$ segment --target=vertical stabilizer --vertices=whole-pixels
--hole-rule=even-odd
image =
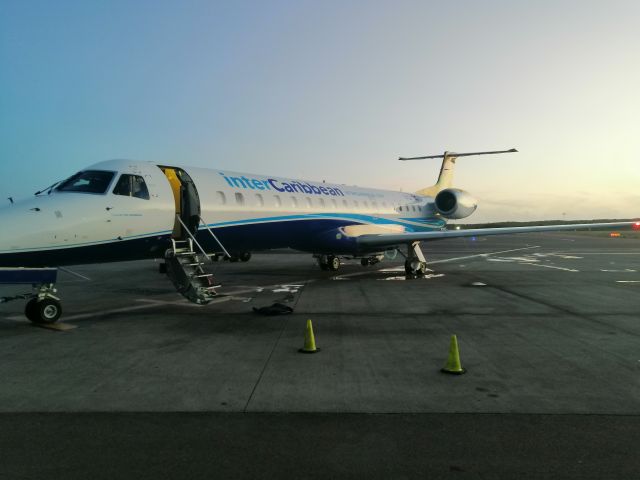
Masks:
[[[433,185],[415,192],[419,195],[430,196],[434,196],[443,190],[452,187],[453,183],[453,175],[456,159],[463,156],[469,156],[495,154],[506,153],[513,153],[518,151],[514,148],[508,150],[460,153],[446,151],[441,155],[437,155],[418,157],[401,157],[398,159],[402,161],[438,158],[443,159],[437,182]]]

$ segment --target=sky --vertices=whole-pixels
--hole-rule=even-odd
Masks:
[[[26,196],[95,162],[116,157],[233,170],[414,192],[435,182],[440,161],[397,162],[399,156],[517,148],[521,153],[458,159],[454,186],[467,190],[480,201],[472,221],[613,218],[640,217],[640,1],[415,1],[403,0],[135,1],[0,0],[0,199]]]

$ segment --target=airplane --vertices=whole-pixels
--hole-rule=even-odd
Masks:
[[[218,286],[204,264],[221,258],[233,261],[249,261],[252,252],[286,247],[313,254],[321,270],[338,271],[343,258],[359,258],[364,267],[382,261],[388,251],[399,252],[405,257],[405,273],[411,278],[424,275],[428,264],[421,248],[421,242],[451,238],[620,226],[634,223],[626,222],[448,230],[446,220],[467,218],[476,210],[478,203],[469,193],[453,186],[453,176],[456,159],[467,156],[514,153],[516,149],[505,150],[445,154],[398,159],[403,161],[442,158],[442,164],[436,184],[413,193],[391,191],[338,184],[132,160],[108,160],[90,166],[22,201],[13,201],[0,209],[0,284],[33,284],[33,291],[24,295],[0,298],[0,302],[26,298],[25,316],[34,323],[54,323],[61,317],[62,307],[55,288],[57,269],[69,265],[162,258],[161,271],[167,274],[178,292],[193,303],[206,304],[216,296]]]

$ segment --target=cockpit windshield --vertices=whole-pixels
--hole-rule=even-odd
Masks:
[[[74,192],[100,194],[104,194],[109,186],[115,174],[114,172],[95,170],[88,170],[79,172],[63,182],[56,188],[56,191]]]

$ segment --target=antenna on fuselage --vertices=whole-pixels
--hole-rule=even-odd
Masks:
[[[444,154],[427,156],[415,157],[400,157],[397,159],[401,161],[416,160],[429,159],[451,157],[460,157],[467,156],[484,155],[493,154],[510,153],[514,153],[519,151],[514,148],[508,150],[494,151],[472,152],[465,153],[445,152]]]

